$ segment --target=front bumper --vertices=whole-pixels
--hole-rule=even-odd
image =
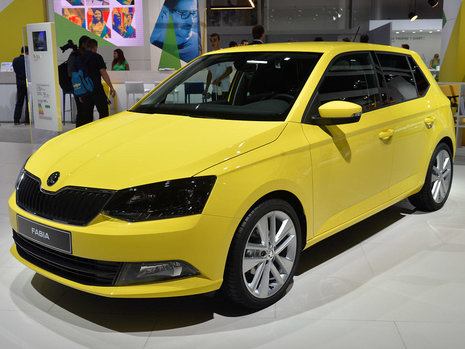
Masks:
[[[200,275],[181,279],[125,286],[97,286],[81,284],[56,275],[29,262],[19,255],[16,244],[10,249],[13,256],[27,266],[46,277],[71,287],[90,293],[111,297],[163,297],[180,296],[203,293],[216,290],[221,286],[229,246],[236,227],[239,222],[233,218],[205,215],[199,215],[145,222],[131,223],[100,215],[87,226],[74,226],[59,223],[38,217],[23,210],[16,205],[15,192],[9,199],[9,214],[12,228],[17,231],[17,215],[50,227],[71,232],[73,256],[103,261],[124,262],[144,262],[175,260],[185,261],[199,270]]]

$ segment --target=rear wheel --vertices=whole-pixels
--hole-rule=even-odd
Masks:
[[[285,200],[273,199],[262,203],[249,212],[240,225],[233,239],[228,259],[223,286],[223,290],[231,300],[245,307],[255,309],[263,308],[272,304],[284,295],[292,279],[299,260],[301,248],[301,229],[297,215],[292,207]]]
[[[445,203],[449,195],[451,187],[453,175],[453,167],[451,151],[449,147],[446,144],[442,143],[437,146],[434,152],[430,162],[424,185],[421,191],[409,197],[409,200],[414,206],[423,211],[434,211],[440,209]]]

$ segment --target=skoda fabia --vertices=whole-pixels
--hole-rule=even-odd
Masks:
[[[171,76],[129,110],[72,130],[49,141],[30,157],[21,171],[9,203],[14,242],[10,252],[23,264],[52,280],[83,291],[110,297],[165,297],[189,295],[221,290],[233,301],[249,308],[261,308],[272,304],[285,294],[292,280],[302,250],[407,197],[421,211],[439,210],[448,198],[452,180],[455,143],[454,124],[449,101],[442,93],[423,62],[415,52],[393,47],[348,43],[286,43],[232,48],[205,54]]]

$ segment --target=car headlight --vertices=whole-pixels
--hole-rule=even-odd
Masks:
[[[16,189],[18,189],[19,185],[23,179],[25,174],[25,166],[30,157],[31,156],[29,156],[24,163],[20,171],[16,181],[15,188]]]
[[[118,191],[106,205],[103,210],[103,214],[113,217],[132,222],[154,220],[184,216],[197,214],[201,213],[205,205],[216,180],[216,176],[203,176],[172,180],[130,188]]]

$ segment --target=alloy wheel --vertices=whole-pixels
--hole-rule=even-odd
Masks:
[[[437,154],[432,170],[431,183],[431,192],[433,199],[436,203],[441,203],[445,199],[450,187],[451,183],[452,166],[451,159],[448,152],[443,149]]]
[[[245,246],[242,263],[242,269],[244,281],[248,291],[254,296],[261,299],[270,297],[281,289],[291,274],[297,257],[297,242],[296,229],[292,220],[287,214],[281,211],[272,211],[261,217],[252,230]]]

